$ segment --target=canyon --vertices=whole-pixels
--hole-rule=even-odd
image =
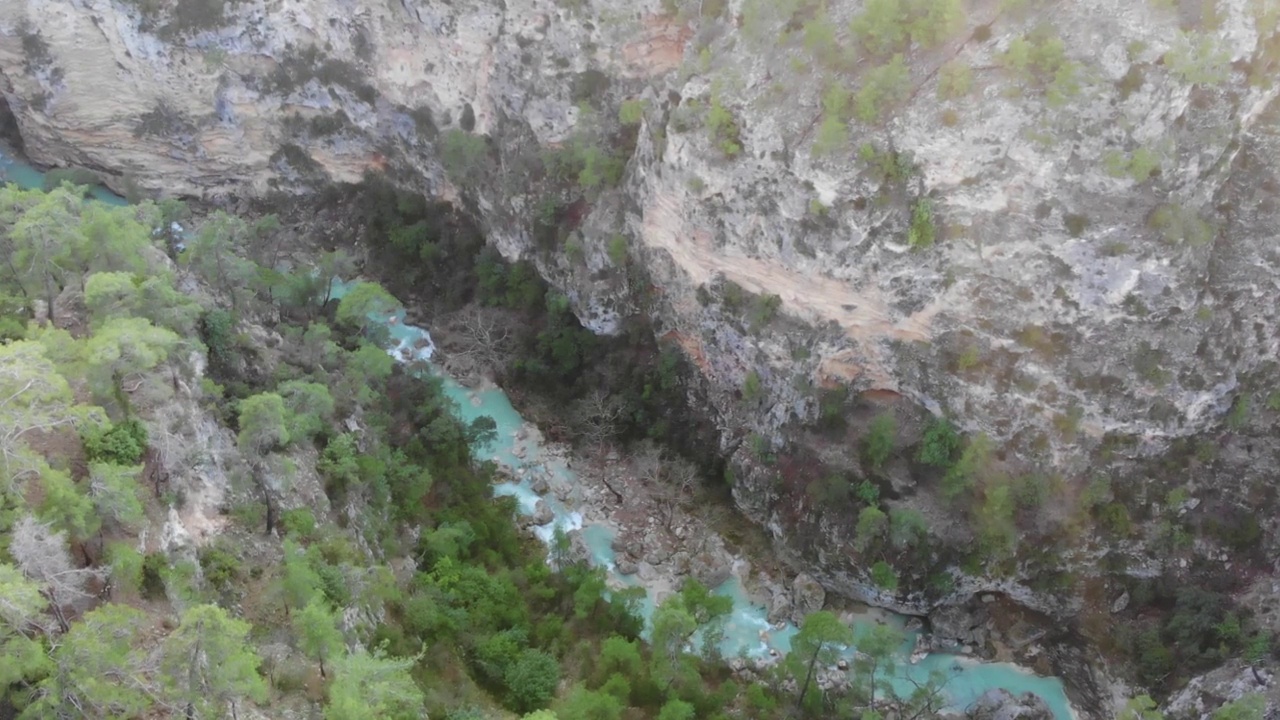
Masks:
[[[893,53],[831,58],[869,41],[855,30],[877,3],[649,2],[259,0],[241,1],[0,0],[0,89],[24,153],[41,165],[91,169],[118,193],[188,197],[210,204],[277,193],[296,195],[382,171],[425,195],[464,208],[504,257],[529,259],[570,301],[583,326],[603,335],[619,332],[623,319],[640,315],[700,369],[703,411],[716,422],[737,508],[772,535],[778,554],[838,595],[931,619],[957,637],[970,633],[986,596],[1037,626],[1061,629],[1046,667],[1065,678],[1082,715],[1111,716],[1110,628],[1144,617],[1132,584],[1162,575],[1195,585],[1228,585],[1259,626],[1279,630],[1274,585],[1278,370],[1277,257],[1277,4],[1264,0],[1201,2],[969,2],[940,38],[907,44],[898,82],[876,94]],[[870,577],[871,558],[857,548],[857,509],[824,500],[821,483],[832,474],[870,480],[889,507],[911,508],[927,519],[935,553],[885,555],[899,578],[892,588]],[[971,508],[947,495],[943,473],[919,459],[931,426],[942,416],[969,438],[986,437]],[[1012,517],[1017,535],[989,564],[966,562],[983,541],[984,502],[1013,477],[1035,498]],[[1213,689],[1192,683],[1185,692],[1229,701],[1242,694],[1240,660],[1229,661]],[[876,419],[887,415],[897,428],[887,458],[875,464],[860,449]],[[564,179],[546,169],[558,152],[591,158]],[[1238,540],[1222,529],[1248,518],[1257,532]],[[823,141],[829,115],[845,130],[831,150]],[[1170,707],[1205,708],[1205,700],[1186,696]],[[603,182],[586,170],[613,161]],[[842,423],[822,427],[831,403]],[[1192,539],[1165,542],[1178,526]]]

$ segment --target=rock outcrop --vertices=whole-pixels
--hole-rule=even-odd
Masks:
[[[1050,708],[1036,695],[1029,693],[1016,696],[1004,689],[995,689],[987,692],[967,709],[967,717],[971,720],[1052,720],[1054,716]]]
[[[1280,688],[1275,681],[1273,670],[1259,667],[1252,667],[1233,661],[1224,666],[1192,679],[1185,687],[1171,697],[1164,708],[1170,720],[1199,720],[1209,717],[1215,709],[1226,703],[1240,700],[1247,695],[1260,694],[1265,698],[1264,708],[1272,712],[1280,707]]]
[[[822,609],[825,603],[825,588],[810,575],[801,572],[793,581],[790,608],[791,618],[798,623],[807,615]]]
[[[928,615],[935,647],[955,649],[966,647],[971,651],[975,648],[981,649],[987,645],[990,633],[990,618],[984,606],[980,603],[970,603],[962,605],[947,605],[937,608]]]

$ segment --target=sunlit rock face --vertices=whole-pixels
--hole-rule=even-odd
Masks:
[[[262,2],[0,0],[0,85],[29,154],[40,163],[85,165],[105,173],[113,185],[203,197],[300,190],[323,180],[350,181],[384,168],[430,195],[465,203],[504,255],[532,258],[597,333],[617,332],[624,318],[641,312],[699,368],[735,469],[734,498],[825,586],[918,612],[938,599],[907,578],[898,593],[873,589],[853,541],[855,518],[814,497],[813,482],[831,469],[870,473],[856,450],[874,415],[892,411],[898,419],[893,453],[875,472],[886,497],[924,512],[940,545],[966,548],[976,540],[970,513],[937,492],[940,474],[915,460],[927,417],[940,414],[992,441],[986,467],[995,475],[1051,477],[1037,507],[1018,517],[1020,537],[1054,537],[1051,554],[995,580],[985,572],[957,572],[956,595],[990,588],[1052,615],[1071,616],[1084,608],[1075,589],[1041,590],[1025,581],[1048,566],[1093,572],[1103,544],[1080,508],[1091,481],[1104,474],[1139,528],[1186,510],[1165,502],[1175,485],[1204,500],[1190,517],[1268,502],[1275,412],[1268,408],[1277,351],[1277,192],[1276,7],[1268,1],[973,3],[932,42],[903,43],[905,70],[893,83],[882,75],[895,47],[877,56],[850,30],[864,3],[829,0],[825,13],[774,2],[661,3],[612,0],[276,0]],[[546,171],[547,153],[585,145],[603,148],[627,163],[616,183]],[[1151,552],[1140,528],[1114,543],[1130,556],[1126,572],[1151,574],[1177,559]],[[845,428],[811,433],[825,392],[848,388]],[[487,136],[487,146],[470,156],[453,144],[458,128]],[[643,101],[636,124],[619,123],[624,100]]]

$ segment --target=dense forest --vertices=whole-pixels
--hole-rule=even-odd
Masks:
[[[354,269],[342,251],[322,255],[313,268],[264,266],[278,224],[215,213],[186,238],[154,230],[191,222],[177,203],[110,208],[65,185],[48,193],[3,189],[0,212],[5,232],[0,395],[4,479],[0,576],[3,714],[24,717],[246,716],[252,706],[320,708],[326,718],[490,717],[514,714],[567,718],[775,716],[798,704],[814,712],[884,703],[872,681],[835,695],[818,689],[814,671],[853,637],[829,612],[815,613],[767,684],[738,684],[714,647],[729,602],[692,581],[660,605],[644,642],[635,591],[608,590],[602,571],[565,557],[563,543],[548,547],[517,528],[514,503],[492,495],[493,465],[475,461],[470,450],[493,430],[483,419],[466,426],[457,421],[436,379],[393,363],[368,316],[394,308],[395,299],[377,283],[360,283],[335,303],[324,278]],[[219,467],[232,482],[220,531],[183,539],[168,528],[192,501],[178,476],[190,465]],[[926,716],[942,704],[938,686],[895,701],[908,716]],[[871,669],[885,664],[901,638],[869,638]],[[309,505],[298,497],[306,466],[313,467],[324,496]],[[520,291],[499,280],[485,291],[502,296]]]

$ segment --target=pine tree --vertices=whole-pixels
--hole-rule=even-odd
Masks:
[[[341,652],[343,647],[343,637],[336,625],[335,618],[321,597],[313,597],[302,610],[293,615],[293,624],[299,647],[304,654],[318,662],[321,677],[327,677],[325,662]]]
[[[161,664],[161,672],[168,697],[174,705],[181,708],[187,720],[201,720],[226,717],[228,708],[236,718],[236,705],[243,699],[266,700],[266,685],[257,670],[261,660],[247,643],[250,625],[246,622],[232,618],[222,608],[212,605],[196,605],[184,612],[179,627],[164,641]]]
[[[325,710],[325,720],[363,720],[375,718],[386,720],[417,720],[422,717],[423,695],[408,672],[415,663],[414,659],[391,659],[378,652],[372,653],[359,652],[347,655],[334,662],[334,680],[329,689],[329,703]]]

